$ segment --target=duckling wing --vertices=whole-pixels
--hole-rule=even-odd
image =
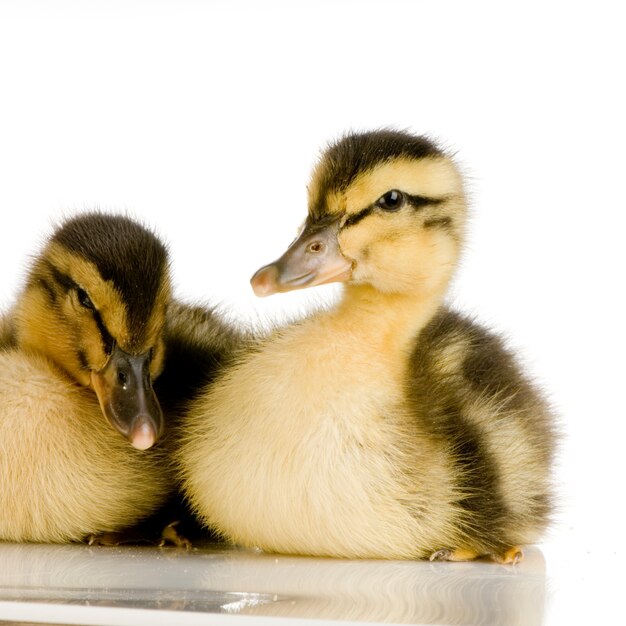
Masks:
[[[411,358],[408,394],[420,426],[441,442],[452,458],[461,514],[459,523],[463,534],[469,538],[467,547],[480,554],[504,554],[512,545],[535,542],[549,522],[552,505],[551,467],[555,444],[555,420],[539,389],[524,374],[501,338],[483,328],[470,319],[448,310],[442,310],[421,332]]]

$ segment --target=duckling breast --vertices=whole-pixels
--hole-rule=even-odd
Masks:
[[[171,488],[172,480],[158,451],[141,452],[134,449],[105,422],[94,394],[72,383],[43,357],[14,351],[0,352],[0,518],[0,538],[4,540],[59,542],[83,540],[89,534],[118,529],[131,524],[150,512],[165,499]]]
[[[205,522],[236,543],[281,552],[331,556],[384,558],[425,556],[434,540],[435,527],[446,514],[436,503],[447,498],[432,499],[427,483],[445,491],[447,471],[441,455],[433,454],[428,443],[406,436],[410,421],[405,410],[400,377],[389,376],[391,369],[374,349],[351,350],[349,335],[323,349],[324,325],[312,321],[285,331],[219,379],[189,412],[189,428],[180,456],[187,495]]]

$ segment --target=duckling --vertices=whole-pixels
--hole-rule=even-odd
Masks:
[[[349,558],[470,560],[484,555],[505,564],[522,558],[521,545],[538,541],[549,521],[552,504],[550,472],[554,446],[554,425],[549,407],[497,336],[444,306],[444,296],[459,257],[465,231],[466,203],[462,177],[450,157],[429,139],[390,129],[347,135],[329,147],[314,170],[309,187],[308,217],[298,238],[278,260],[260,269],[250,282],[259,297],[337,281],[345,283],[337,305],[278,329],[224,373],[190,408],[186,435],[178,456],[187,496],[203,521],[232,542],[273,552]]]
[[[0,350],[0,540],[13,541],[61,542],[82,540],[87,536],[126,527],[152,512],[169,494],[173,480],[162,451],[151,449],[164,430],[164,417],[151,382],[162,371],[164,360],[163,327],[171,293],[167,249],[153,233],[127,217],[92,212],[68,219],[53,233],[39,257],[33,263],[22,292],[10,314],[3,317]]]

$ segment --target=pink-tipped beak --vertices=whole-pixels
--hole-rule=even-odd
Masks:
[[[153,389],[149,372],[150,352],[136,356],[124,352],[116,343],[108,361],[100,371],[91,373],[91,382],[99,401],[103,413],[113,427],[128,439],[132,446],[140,450],[145,450],[152,447],[164,430],[164,421],[162,411]]]
[[[333,282],[350,280],[352,273],[352,262],[342,255],[337,238],[339,227],[338,221],[320,229],[308,226],[281,257],[274,262],[259,269],[252,277],[251,284],[256,295],[262,297],[271,295],[275,293],[301,289]]]

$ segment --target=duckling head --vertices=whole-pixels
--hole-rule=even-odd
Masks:
[[[466,216],[462,179],[451,159],[428,139],[399,131],[381,130],[348,135],[329,147],[314,170],[309,187],[308,216],[300,234],[282,257],[257,271],[250,281],[255,293],[260,296],[339,281],[369,285],[384,293],[414,293],[425,295],[445,289],[458,261]]]
[[[42,253],[33,263],[25,289],[16,307],[15,324],[16,339],[21,348],[44,354],[76,382],[95,391],[105,418],[138,449],[150,448],[162,433],[164,424],[161,409],[152,387],[152,381],[163,369],[164,355],[163,329],[167,304],[170,298],[170,280],[166,248],[155,235],[137,223],[123,216],[89,213],[69,219],[52,235]]]

